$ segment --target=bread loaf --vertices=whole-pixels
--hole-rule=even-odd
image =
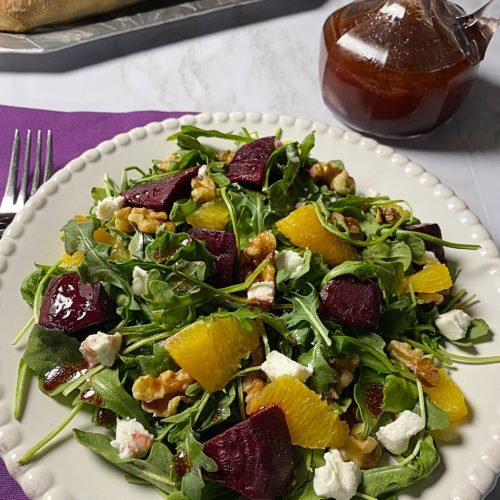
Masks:
[[[0,0],[0,31],[21,32],[26,32],[38,27],[58,23],[70,21],[85,17],[104,13],[136,3],[142,0]]]

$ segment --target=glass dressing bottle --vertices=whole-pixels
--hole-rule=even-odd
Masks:
[[[321,52],[321,80],[324,101],[342,121],[353,128],[366,133],[391,138],[418,136],[431,131],[449,119],[468,95],[489,42],[500,22],[500,0],[492,0],[475,14],[465,15],[460,7],[446,0],[357,0],[338,10],[329,17],[324,25]]]

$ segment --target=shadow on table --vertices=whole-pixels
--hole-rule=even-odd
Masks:
[[[448,122],[431,134],[414,139],[399,141],[383,141],[384,143],[396,148],[403,147],[411,149],[438,152],[462,151],[471,153],[477,151],[489,152],[497,150],[500,156],[500,84],[495,82],[479,77],[474,86],[470,95],[454,117]]]
[[[160,46],[198,37],[271,19],[317,8],[324,4],[326,0],[268,0],[251,4],[238,6],[191,17],[163,25],[140,30],[77,45],[60,51],[43,54],[0,54],[0,71],[23,72],[51,72],[55,73],[69,71],[138,52],[156,48]]]

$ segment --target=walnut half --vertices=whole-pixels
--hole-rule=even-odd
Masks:
[[[134,399],[141,401],[144,410],[161,417],[170,416],[177,412],[177,408],[187,388],[195,380],[187,373],[182,369],[176,372],[169,370],[161,373],[157,378],[150,375],[141,376],[133,383],[132,392]]]
[[[353,461],[361,469],[370,469],[376,466],[381,456],[382,450],[377,440],[370,436],[366,438],[361,437],[363,430],[363,424],[355,424],[352,428],[350,434],[344,443],[341,450],[340,450],[345,461]]]
[[[430,387],[434,387],[438,385],[439,381],[439,373],[438,369],[430,358],[424,358],[422,350],[417,348],[412,348],[408,343],[392,340],[388,346],[389,355],[402,363],[413,372],[422,383],[424,385]]]

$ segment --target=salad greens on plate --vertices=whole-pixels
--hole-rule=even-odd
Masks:
[[[155,160],[148,171],[135,166],[126,167],[120,180],[105,176],[103,185],[92,189],[88,214],[74,214],[61,230],[64,251],[56,263],[38,264],[21,286],[22,298],[33,307],[33,316],[13,344],[30,332],[18,372],[14,416],[21,420],[30,381],[35,376],[40,390],[68,405],[68,417],[19,460],[26,464],[82,411],[95,423],[96,433],[73,429],[75,440],[123,471],[128,482],[154,488],[164,499],[276,498],[310,500],[321,498],[391,499],[430,475],[441,461],[435,441],[469,414],[465,398],[447,370],[454,362],[488,363],[500,360],[448,353],[447,343],[466,349],[491,337],[486,321],[468,316],[466,309],[477,299],[454,285],[460,270],[445,258],[445,247],[474,251],[478,246],[445,241],[436,221],[419,221],[408,202],[373,192],[361,194],[341,159],[314,159],[314,132],[298,142],[276,136],[259,138],[255,132],[227,133],[184,125],[171,139],[179,148],[164,160]],[[206,145],[204,138],[216,139],[225,149]]]

